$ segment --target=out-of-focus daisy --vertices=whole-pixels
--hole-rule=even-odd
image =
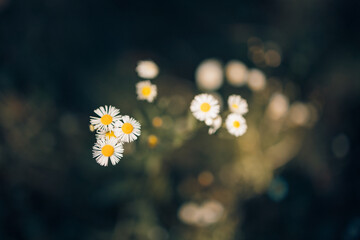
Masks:
[[[110,158],[110,160],[113,165],[117,164],[120,160],[122,158],[124,149],[123,148],[122,143],[118,142],[115,138],[111,138],[110,140],[101,138],[96,142],[93,148],[93,156],[96,160],[99,165],[103,166],[107,166],[109,158]]]
[[[221,63],[218,60],[214,59],[209,59],[204,61],[198,66],[198,67],[195,75],[197,84],[200,89],[208,91],[212,91],[216,90],[220,88],[223,82],[223,71]]]
[[[151,79],[155,78],[158,74],[159,73],[159,69],[157,65],[152,61],[148,60],[144,60],[146,61],[139,61],[137,66],[136,69],[137,72],[139,77],[147,79]]]
[[[267,116],[273,120],[278,120],[285,116],[288,111],[289,106],[289,102],[288,98],[284,95],[280,93],[274,93],[270,99],[270,102],[267,108],[266,112]]]
[[[196,96],[195,97],[191,103],[190,109],[193,114],[198,120],[203,121],[209,118],[213,119],[216,118],[219,113],[220,109],[219,102],[212,95],[208,94],[200,94]]]
[[[240,97],[242,96],[239,95],[230,95],[228,99],[228,105],[231,112],[240,114],[242,115],[247,113],[248,111],[248,105],[246,100]]]
[[[205,120],[205,124],[209,126],[210,127],[208,131],[209,134],[211,135],[215,133],[221,126],[222,122],[222,120],[221,116],[218,116],[214,119],[210,119],[210,118]]]
[[[229,114],[225,122],[227,130],[229,131],[229,133],[237,137],[240,136],[241,136],[246,132],[247,128],[246,120],[240,114],[234,113],[230,113],[232,114]]]
[[[91,116],[90,118],[90,122],[93,126],[95,130],[106,131],[112,130],[114,127],[115,122],[121,118],[120,114],[120,110],[110,105],[109,108],[106,104],[105,107],[102,106],[95,110],[93,111],[100,117],[95,117]]]
[[[289,110],[289,119],[292,124],[296,126],[305,126],[308,122],[310,119],[310,111],[306,104],[300,102],[296,102],[292,104]]]
[[[116,138],[115,133],[114,135],[114,131],[110,130],[112,131],[98,131],[96,134],[97,139],[102,138],[108,140],[112,138]]]
[[[132,118],[128,116],[123,116],[121,120],[121,121],[116,122],[114,131],[115,135],[119,138],[120,141],[127,142],[131,142],[137,139],[137,138],[141,133],[141,127],[140,123],[133,118]]]
[[[230,85],[237,87],[241,86],[245,84],[247,80],[248,69],[247,69],[246,65],[241,62],[236,60],[232,60],[226,64],[225,71],[226,77]]]
[[[248,85],[251,90],[256,91],[260,91],[264,89],[266,85],[266,77],[264,73],[260,70],[256,69],[253,69],[249,71],[248,76]]]
[[[157,89],[156,85],[152,84],[151,83],[151,82],[147,80],[148,81],[142,81],[137,83],[136,85],[137,95],[139,100],[147,100],[148,102],[152,102],[155,98],[157,95]]]

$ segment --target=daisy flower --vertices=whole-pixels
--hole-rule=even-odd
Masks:
[[[217,116],[215,119],[207,119],[205,120],[205,124],[209,126],[210,127],[208,133],[211,135],[215,133],[221,126],[222,122],[222,120],[221,116]]]
[[[226,126],[227,129],[229,133],[237,137],[240,136],[241,136],[246,132],[247,128],[246,120],[239,114],[235,113],[230,113],[232,114],[229,114],[225,122]]]
[[[133,118],[132,118],[128,116],[123,116],[121,120],[121,121],[116,122],[116,127],[114,130],[115,136],[117,136],[118,137],[120,141],[127,142],[131,142],[137,139],[137,138],[141,133],[140,128],[141,130],[141,126],[140,123]]]
[[[198,120],[203,121],[209,118],[213,119],[216,118],[219,113],[220,109],[219,103],[217,99],[215,99],[212,95],[208,94],[200,94],[196,96],[195,97],[191,103],[190,109],[193,114]]]
[[[144,61],[139,61],[137,67],[136,66],[136,71],[139,77],[147,79],[151,79],[155,78],[158,74],[159,73],[159,69],[157,65],[152,61],[148,60]]]
[[[103,166],[107,166],[109,158],[110,158],[110,160],[113,165],[117,164],[120,160],[122,158],[124,149],[122,143],[118,142],[116,138],[111,138],[110,140],[106,139],[98,139],[93,148],[93,156],[96,160],[99,165]]]
[[[93,111],[100,117],[95,117],[91,116],[90,118],[90,122],[93,126],[95,130],[106,131],[112,130],[114,126],[114,123],[121,118],[120,114],[120,110],[110,105],[109,108],[106,104],[104,108],[102,106],[95,110]]]
[[[136,89],[139,101],[140,100],[147,100],[148,102],[152,102],[155,98],[157,95],[157,86],[153,84],[148,80],[146,81],[142,81],[137,83],[136,85]]]
[[[96,134],[96,138],[99,139],[101,138],[104,139],[108,140],[112,138],[116,138],[116,137],[113,130],[109,131],[98,131]]]
[[[240,114],[242,115],[247,113],[248,111],[248,105],[246,100],[240,97],[242,96],[239,95],[230,95],[228,99],[228,105],[231,112]]]

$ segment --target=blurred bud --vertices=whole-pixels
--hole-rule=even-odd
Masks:
[[[152,121],[152,125],[157,128],[161,127],[163,125],[163,121],[162,118],[158,117],[154,117]]]
[[[223,80],[223,71],[221,63],[217,60],[213,59],[203,61],[198,67],[195,76],[197,85],[199,89],[207,91],[213,91],[218,89],[222,86]]]
[[[249,71],[248,76],[248,85],[251,90],[255,91],[259,91],[264,89],[266,85],[266,78],[264,73],[260,70],[257,69],[253,69]]]
[[[231,60],[233,61],[228,62],[225,68],[225,71],[226,77],[230,85],[237,87],[244,85],[246,83],[248,70],[246,66],[246,65],[241,62],[236,60]]]
[[[90,124],[89,126],[89,130],[92,132],[94,132],[95,129],[93,125]]]
[[[201,172],[198,177],[198,182],[203,186],[207,186],[211,185],[214,179],[213,175],[212,173],[208,171],[203,171],[205,172]]]
[[[157,146],[158,142],[158,138],[154,135],[149,135],[148,140],[148,146],[151,148],[153,148]]]
[[[147,79],[151,79],[155,78],[158,74],[159,73],[159,69],[157,65],[152,61],[148,60],[144,61],[139,61],[137,67],[136,66],[136,71],[139,77]]]

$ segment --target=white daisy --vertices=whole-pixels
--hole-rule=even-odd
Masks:
[[[95,117],[91,116],[90,118],[90,122],[94,127],[95,130],[106,131],[112,130],[114,126],[114,123],[121,118],[120,114],[120,110],[110,105],[109,108],[106,104],[105,107],[102,106],[95,110],[93,111],[100,117]]]
[[[118,137],[120,141],[127,142],[131,142],[137,139],[138,135],[139,137],[141,133],[141,130],[140,132],[141,127],[140,123],[133,118],[132,118],[128,116],[123,116],[121,120],[116,123],[116,127],[114,130],[115,135]]]
[[[118,142],[116,138],[111,138],[110,140],[106,139],[98,139],[93,148],[93,156],[96,160],[99,165],[103,166],[107,166],[109,158],[110,158],[110,160],[113,165],[117,164],[120,160],[122,158],[124,149],[122,143]]]
[[[98,131],[96,134],[96,138],[99,139],[104,139],[108,140],[112,138],[118,138],[115,135],[113,130],[109,131]]]
[[[155,78],[158,74],[159,73],[159,69],[157,65],[152,61],[148,60],[144,61],[139,61],[137,66],[136,68],[136,72],[137,72],[139,77],[147,79],[151,79]]]
[[[229,114],[225,122],[227,130],[229,131],[229,133],[237,137],[240,136],[241,136],[246,132],[247,128],[246,120],[239,114],[235,113],[230,113],[232,114]]]
[[[216,118],[219,113],[220,109],[219,103],[217,99],[215,99],[212,95],[208,94],[200,94],[196,96],[195,97],[191,103],[190,109],[193,114],[198,120],[203,121],[209,118],[213,119]]]
[[[248,105],[246,100],[240,97],[242,96],[239,95],[230,95],[228,99],[228,105],[231,112],[240,114],[242,115],[247,113],[248,111]]]
[[[157,95],[157,86],[153,84],[151,84],[151,82],[147,80],[148,81],[142,81],[137,83],[136,85],[136,89],[139,101],[140,100],[147,100],[148,102],[152,102],[155,98]]]
[[[215,119],[207,119],[205,120],[205,124],[209,126],[210,127],[208,133],[211,135],[215,133],[221,126],[222,122],[222,120],[221,116],[217,116]]]

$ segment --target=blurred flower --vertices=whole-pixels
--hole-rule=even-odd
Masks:
[[[230,85],[237,87],[244,85],[246,83],[247,79],[248,70],[245,64],[241,62],[236,60],[231,60],[233,61],[228,62],[225,68],[225,71],[226,77]]]
[[[265,54],[265,62],[268,66],[273,67],[278,67],[281,63],[281,56],[279,52],[273,49],[269,49],[271,50],[267,50]]]
[[[240,136],[241,136],[246,132],[247,128],[246,120],[239,114],[235,113],[230,113],[232,114],[229,114],[225,122],[226,126],[227,129],[229,133],[237,137]]]
[[[212,91],[216,90],[220,88],[223,82],[223,70],[221,64],[218,60],[213,59],[209,59],[202,62],[198,67],[195,74],[196,82],[199,88],[200,89],[208,91]]]
[[[272,180],[268,188],[268,192],[267,192],[269,196],[273,201],[278,202],[282,200],[287,196],[288,190],[288,185],[287,183],[283,178],[279,177]]]
[[[259,91],[264,89],[266,85],[266,79],[265,74],[261,71],[257,69],[253,69],[249,71],[248,76],[248,85],[251,90],[255,91]]]
[[[193,114],[198,120],[203,121],[209,118],[213,119],[214,118],[219,114],[220,108],[218,101],[212,95],[208,94],[200,94],[196,96],[195,97],[191,103],[190,109]]]
[[[90,121],[91,125],[93,125],[95,130],[108,131],[113,129],[116,121],[120,120],[121,116],[120,115],[120,110],[110,105],[109,108],[106,104],[105,107],[101,107],[93,111],[100,117],[96,117],[90,116]]]
[[[209,118],[205,120],[205,124],[211,127],[209,129],[208,132],[211,135],[215,133],[221,126],[222,122],[222,117],[220,116],[215,117],[217,118],[211,119]]]
[[[157,86],[153,84],[148,80],[146,81],[142,81],[137,83],[136,86],[137,95],[139,100],[146,100],[149,102],[153,102],[153,101],[157,95]]]
[[[296,102],[292,104],[289,110],[289,117],[290,123],[296,126],[303,126],[307,124],[310,119],[310,112],[307,106],[303,103],[299,102]]]
[[[228,105],[231,112],[240,114],[242,115],[247,113],[248,111],[248,105],[246,100],[241,98],[241,96],[239,95],[230,95],[228,99]]]
[[[149,135],[148,140],[148,145],[151,149],[152,148],[156,147],[158,143],[158,139],[157,136],[153,135]]]
[[[273,120],[277,120],[283,117],[284,117],[287,112],[289,107],[289,103],[288,98],[284,95],[280,93],[274,93],[271,98],[270,101],[269,105],[268,105],[266,114]]]
[[[206,202],[201,206],[196,205],[198,204],[192,203],[193,202],[183,204],[180,208],[178,214],[180,220],[187,224],[194,225],[202,227],[210,225],[215,223],[219,221],[223,215],[224,213],[224,208],[222,204],[217,201],[213,200],[211,200]]]
[[[93,156],[96,160],[99,165],[103,166],[107,166],[109,158],[110,158],[112,164],[114,165],[119,162],[123,155],[124,150],[122,144],[117,141],[117,139],[113,138],[109,140],[103,139],[99,139],[95,144],[93,148]]]
[[[148,60],[144,60],[146,61],[139,61],[137,66],[136,69],[137,72],[139,77],[147,79],[151,79],[155,78],[158,74],[159,73],[159,69],[157,65],[152,61]]]
[[[140,130],[141,126],[139,122],[135,120],[135,119],[128,116],[122,116],[121,121],[117,121],[115,125],[116,127],[114,130],[115,135],[122,141],[125,142],[131,142],[137,139],[138,136],[140,136],[141,132]]]

